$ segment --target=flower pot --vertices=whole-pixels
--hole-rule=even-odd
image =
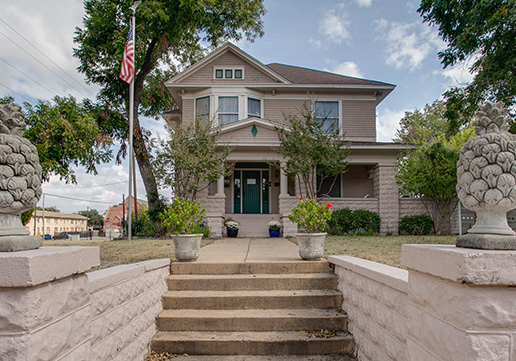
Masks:
[[[269,229],[269,236],[272,237],[279,237],[280,235],[280,229]]]
[[[321,258],[324,254],[324,248],[325,240],[327,233],[297,233],[296,236],[299,252],[300,257],[305,260],[317,260]]]
[[[238,229],[227,229],[227,236],[229,237],[233,237],[231,238],[237,237],[238,233]]]
[[[183,234],[179,235],[171,235],[174,242],[175,252],[175,256],[179,262],[192,262],[196,260],[199,256],[200,247],[202,238],[202,234]]]

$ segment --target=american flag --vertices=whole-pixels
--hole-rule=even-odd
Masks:
[[[135,70],[134,63],[134,43],[132,33],[132,27],[130,27],[126,43],[124,50],[123,59],[120,74],[120,78],[129,84],[133,83]]]

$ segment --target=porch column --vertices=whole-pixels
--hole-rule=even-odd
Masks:
[[[288,178],[283,169],[284,162],[281,162],[280,179],[280,196],[287,196],[288,194]]]
[[[219,196],[224,195],[224,176],[221,176],[217,181],[217,189],[216,196]]]

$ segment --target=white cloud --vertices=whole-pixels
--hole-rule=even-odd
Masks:
[[[339,64],[334,68],[332,72],[344,75],[354,77],[360,78],[364,77],[358,66],[355,62],[349,61],[348,62],[344,62]]]
[[[420,69],[425,59],[431,55],[444,48],[444,43],[439,37],[436,31],[425,24],[418,22],[407,24],[381,19],[377,21],[377,30],[383,34],[379,37],[384,43],[386,48],[386,64],[395,66],[397,69],[408,68],[408,70],[413,71]]]
[[[439,75],[445,78],[444,86],[447,88],[457,87],[457,86],[461,87],[466,85],[472,82],[476,74],[470,72],[470,63],[467,61],[448,68],[443,70],[434,71],[434,75]]]
[[[391,142],[395,135],[396,131],[399,127],[399,122],[405,116],[405,111],[396,111],[386,108],[378,113],[377,120],[377,141],[382,142]]]
[[[361,7],[371,7],[372,3],[372,0],[355,0],[356,3]]]
[[[349,23],[346,19],[346,14],[343,12],[338,13],[334,10],[330,10],[322,20],[319,27],[319,32],[323,35],[327,37],[327,40],[340,44],[342,40],[346,40],[350,38],[350,35],[347,28]]]

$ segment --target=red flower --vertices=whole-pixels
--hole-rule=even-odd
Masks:
[[[302,197],[299,197],[298,200],[302,200]]]
[[[332,208],[332,205],[330,203],[326,203],[326,205],[328,208]]]

